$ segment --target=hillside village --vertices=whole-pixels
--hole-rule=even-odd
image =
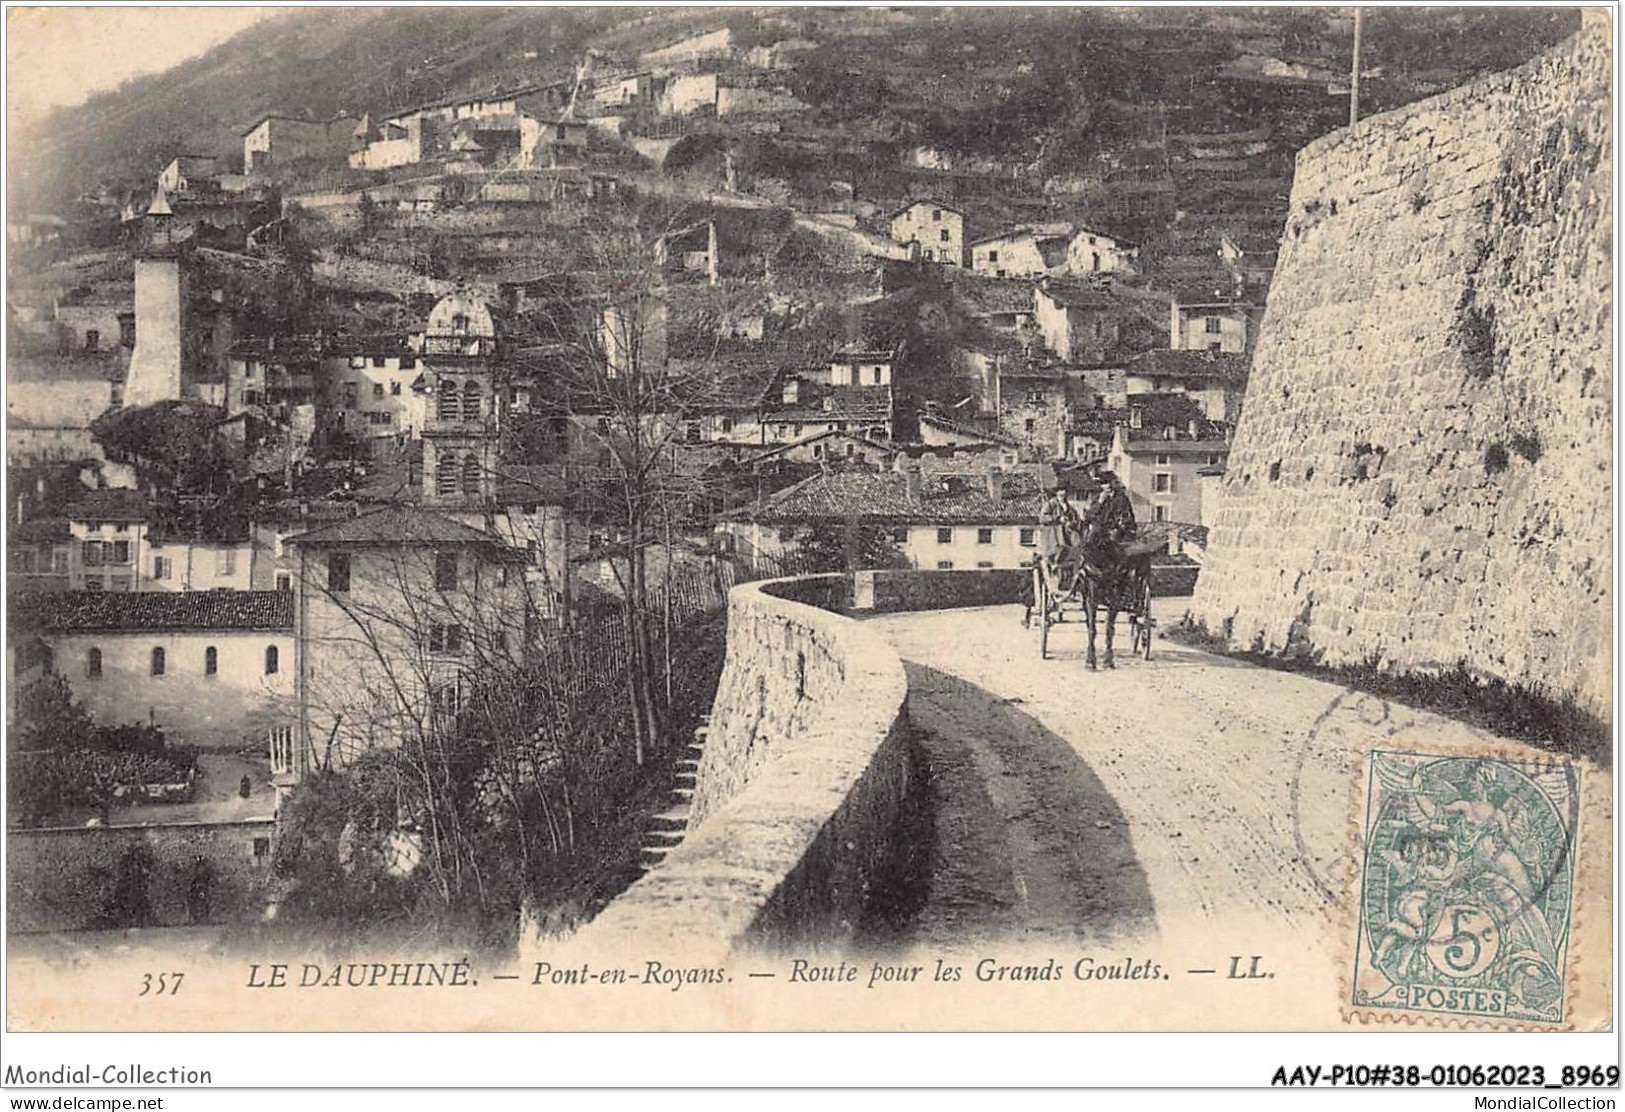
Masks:
[[[143,723],[204,754],[165,773],[194,779],[197,759],[233,770],[226,793],[175,789],[199,815],[257,822],[299,804],[301,784],[388,750],[420,755],[447,731],[520,739],[477,790],[573,765],[565,743],[610,688],[638,767],[699,723],[683,708],[681,643],[741,577],[875,566],[997,571],[1031,564],[1044,490],[1095,491],[1101,467],[1122,478],[1144,535],[1166,540],[1165,568],[1199,568],[1213,485],[1223,478],[1284,225],[1295,149],[1347,119],[1346,20],[1332,11],[1213,14],[1209,67],[1183,91],[1147,78],[1189,17],[1173,10],[1093,14],[1082,31],[1052,13],[1016,16],[1001,45],[978,12],[668,9],[487,67],[484,79],[422,99],[392,88],[318,112],[268,98],[221,143],[214,129],[179,137],[133,181],[113,175],[67,202],[10,213],[8,426],[12,685],[57,675],[96,724]],[[1460,79],[1445,57],[1372,71],[1369,96],[1398,104]],[[111,795],[79,792],[71,809],[25,809],[40,822],[120,821]],[[1029,45],[1047,33],[1090,36],[1087,81]],[[390,867],[424,852],[424,833],[379,829]],[[543,675],[570,680],[503,713],[495,694]],[[540,710],[567,705],[553,734],[499,717]],[[151,772],[118,785],[119,800],[150,791]],[[254,836],[250,863],[274,852]]]

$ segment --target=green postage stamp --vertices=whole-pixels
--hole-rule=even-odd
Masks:
[[[1575,886],[1573,854],[1579,825],[1580,771],[1567,762],[1375,751],[1371,756],[1367,785],[1351,1005],[1359,1012],[1436,1014],[1518,1025],[1560,1025],[1565,1017],[1570,920]]]

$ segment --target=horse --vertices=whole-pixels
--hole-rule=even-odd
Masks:
[[[1078,520],[1076,531],[1067,530],[1067,543],[1057,566],[1070,574],[1068,593],[1082,597],[1088,630],[1087,668],[1096,670],[1097,608],[1106,609],[1106,627],[1103,666],[1115,669],[1114,639],[1116,618],[1121,610],[1128,609],[1134,622],[1138,623],[1140,615],[1137,605],[1124,606],[1124,601],[1138,599],[1151,577],[1151,551],[1132,546],[1127,548],[1111,535],[1103,516],[1098,510]]]

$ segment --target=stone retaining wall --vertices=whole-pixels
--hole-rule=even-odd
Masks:
[[[1313,654],[1329,665],[1378,662],[1400,671],[1467,666],[1577,703],[1606,719],[1610,713],[1612,530],[1612,126],[1610,37],[1606,17],[1527,65],[1337,132],[1303,149],[1234,450],[1221,488],[1192,612],[1238,647]]]
[[[699,943],[720,953],[739,945],[787,945],[802,941],[831,942],[850,934],[867,905],[869,882],[887,857],[910,775],[906,723],[906,681],[900,659],[881,636],[821,605],[841,605],[851,590],[847,576],[819,576],[741,585],[730,592],[727,656],[700,765],[689,834],[664,862],[616,899],[579,937],[582,944],[638,953],[659,952],[673,942]]]
[[[209,886],[208,917],[213,922],[257,919],[267,902],[271,877],[274,819],[235,822],[170,824],[136,826],[11,829],[6,832],[7,880],[7,930],[18,932],[67,931],[100,927],[99,917],[109,907],[121,860],[138,842],[149,848],[155,865],[146,890],[153,926],[177,926],[190,922],[188,897],[198,857],[207,859],[213,877]]]

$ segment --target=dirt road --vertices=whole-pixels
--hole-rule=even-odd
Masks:
[[[911,715],[932,765],[935,844],[913,933],[919,942],[1064,937],[1090,942],[1197,940],[1213,931],[1263,933],[1277,949],[1333,936],[1347,919],[1342,907],[1352,850],[1356,796],[1363,796],[1363,754],[1371,748],[1423,744],[1435,752],[1453,752],[1489,738],[1481,730],[1302,676],[1262,669],[1156,639],[1152,660],[1120,658],[1116,670],[1086,671],[1082,625],[1051,630],[1051,660],[1039,661],[1036,632],[1021,629],[1019,607],[885,615],[869,621],[892,640],[909,666]],[[1181,600],[1160,600],[1157,615],[1165,625],[1182,614]]]

